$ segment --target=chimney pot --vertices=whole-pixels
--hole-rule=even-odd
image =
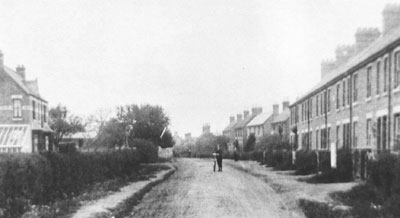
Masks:
[[[356,33],[355,36],[356,41],[355,48],[356,53],[357,53],[363,50],[373,43],[380,35],[380,32],[378,28],[358,28]]]
[[[261,113],[262,113],[262,107],[256,107],[252,108],[252,113],[253,115],[257,115]]]
[[[232,116],[230,118],[230,123],[231,123],[235,122],[235,118],[236,117]]]
[[[249,112],[250,111],[246,110],[242,113],[244,114],[244,118],[247,118],[249,116]]]
[[[22,65],[18,65],[16,68],[16,73],[21,76],[24,81],[25,79],[25,67]]]
[[[289,109],[289,103],[290,105],[289,101],[283,101],[282,104],[282,110]]]
[[[398,4],[387,4],[384,9],[382,13],[383,17],[383,34],[387,34],[388,33],[400,26],[400,5]]]
[[[332,71],[336,68],[336,64],[335,61],[331,60],[332,61],[322,61],[321,64],[321,79],[323,78]]]
[[[278,104],[274,104],[273,107],[273,115],[278,115],[279,113],[279,105]]]
[[[240,121],[242,121],[242,114],[237,114],[237,119],[238,123]]]

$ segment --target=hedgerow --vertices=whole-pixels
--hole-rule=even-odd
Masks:
[[[57,153],[0,155],[0,217],[20,217],[32,205],[46,205],[59,200],[71,198],[80,194],[84,190],[95,183],[117,178],[128,178],[135,175],[139,164],[139,160],[137,152],[128,150],[103,153],[80,153],[76,152],[64,154]]]

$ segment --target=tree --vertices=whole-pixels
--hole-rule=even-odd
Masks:
[[[70,135],[85,130],[85,126],[82,124],[82,120],[78,117],[73,115],[68,116],[69,111],[68,111],[66,107],[59,104],[58,106],[49,110],[49,121],[50,127],[54,132],[54,144],[58,149],[60,141],[67,135]]]
[[[254,133],[250,134],[246,142],[246,144],[244,148],[245,153],[246,152],[253,151],[255,146],[256,139],[254,134],[252,134]]]
[[[101,147],[105,147],[113,149],[113,148],[118,147],[120,150],[123,145],[124,145],[126,137],[125,128],[123,124],[118,120],[116,118],[112,118],[104,124],[104,125],[101,129],[96,140],[96,144]]]
[[[117,119],[123,124],[124,128],[126,128],[131,125],[132,129],[129,133],[129,140],[132,140],[133,138],[137,138],[149,140],[155,144],[160,146],[164,148],[168,147],[172,147],[174,143],[172,135],[167,129],[161,138],[161,135],[165,128],[167,128],[169,124],[169,119],[161,106],[155,106],[146,104],[139,106],[134,104],[132,105],[121,106],[117,108]]]

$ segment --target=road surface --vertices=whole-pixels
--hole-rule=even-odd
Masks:
[[[233,217],[248,218],[267,217],[269,218],[280,217],[284,218],[291,217],[279,195],[275,193],[271,187],[263,180],[224,164],[223,172],[212,172],[212,160],[208,159],[178,159],[177,165],[178,169],[168,180],[155,187],[148,193],[143,198],[139,204],[135,206],[128,217],[158,217],[162,218],[171,217],[187,217],[191,218],[206,217],[235,218]]]

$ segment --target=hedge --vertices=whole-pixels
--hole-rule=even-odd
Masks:
[[[67,199],[76,196],[91,185],[95,183],[117,178],[128,178],[135,175],[140,160],[147,162],[154,159],[153,157],[149,158],[138,157],[138,153],[131,150],[124,150],[105,153],[80,153],[76,152],[64,154],[59,153],[29,154],[0,155],[0,213],[5,217],[18,217],[22,214],[32,205],[47,205],[60,199]],[[143,149],[138,147],[139,153]]]

